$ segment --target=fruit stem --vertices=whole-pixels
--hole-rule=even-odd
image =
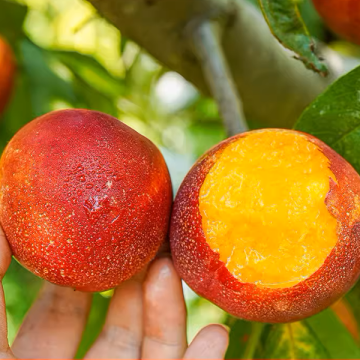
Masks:
[[[245,359],[253,359],[262,333],[264,328],[264,323],[253,322],[252,325],[252,329],[249,340],[248,341],[242,358]]]
[[[220,28],[217,22],[207,19],[194,22],[188,26],[188,34],[193,46],[193,50],[201,65],[205,78],[218,105],[220,113],[223,119],[224,124],[228,136],[232,136],[239,133],[247,131],[248,127],[245,118],[242,107],[242,103],[229,68],[227,61],[225,57],[221,43]]]

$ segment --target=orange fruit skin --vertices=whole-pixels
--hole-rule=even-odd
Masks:
[[[0,36],[0,116],[4,111],[7,104],[8,104],[13,87],[15,74],[15,69],[16,67],[14,57],[12,50],[5,40]]]
[[[29,123],[16,134],[5,149],[0,161],[0,220],[14,256],[22,265],[38,276],[55,284],[85,291],[101,291],[115,287],[141,270],[155,255],[167,235],[172,199],[171,182],[166,164],[160,152],[152,142],[116,119],[100,112],[76,109],[52,112],[38,118]]]
[[[337,180],[337,184],[331,179],[329,192],[326,198],[326,204],[329,211],[337,220],[338,228],[337,232],[338,238],[336,245],[321,267],[313,274],[293,287],[283,288],[262,288],[250,283],[242,283],[230,273],[223,262],[219,260],[219,254],[213,251],[207,243],[202,226],[202,221],[199,209],[199,195],[200,189],[208,173],[219,157],[226,146],[248,133],[244,133],[225,140],[211,149],[197,161],[185,178],[176,196],[173,208],[170,229],[170,241],[175,267],[185,282],[196,292],[232,315],[246,320],[273,323],[280,323],[296,321],[313,315],[328,307],[342,296],[354,285],[360,274],[360,215],[356,208],[360,198],[360,177],[350,164],[324,143],[307,133],[308,140],[318,146],[330,162],[330,168]]]
[[[360,44],[360,0],[313,0],[314,5],[320,15],[331,29],[336,33],[345,39],[354,43]]]

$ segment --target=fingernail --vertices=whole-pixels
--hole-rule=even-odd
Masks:
[[[168,278],[171,274],[171,270],[168,261],[164,261],[164,262],[161,267],[159,271],[159,276],[158,274],[159,279],[161,279]]]

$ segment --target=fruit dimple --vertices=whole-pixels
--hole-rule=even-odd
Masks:
[[[276,288],[291,287],[309,277],[321,267],[337,242],[337,221],[330,213],[326,204],[326,197],[330,189],[330,179],[337,181],[329,166],[329,161],[316,145],[309,141],[304,135],[289,131],[275,131],[267,130],[254,132],[231,143],[226,147],[206,177],[199,194],[199,208],[202,219],[202,226],[208,245],[217,252],[229,271],[241,282],[255,284],[261,287]]]

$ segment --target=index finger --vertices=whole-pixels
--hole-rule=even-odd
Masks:
[[[0,286],[0,355],[5,358],[11,358],[12,356],[9,346],[7,338],[7,328],[6,311],[4,295],[2,284]],[[10,264],[11,260],[11,251],[2,228],[0,226],[0,278],[1,282]]]
[[[5,236],[5,235],[0,225],[0,280],[2,281],[3,278],[10,264],[11,260],[11,256],[12,256],[10,248]]]

